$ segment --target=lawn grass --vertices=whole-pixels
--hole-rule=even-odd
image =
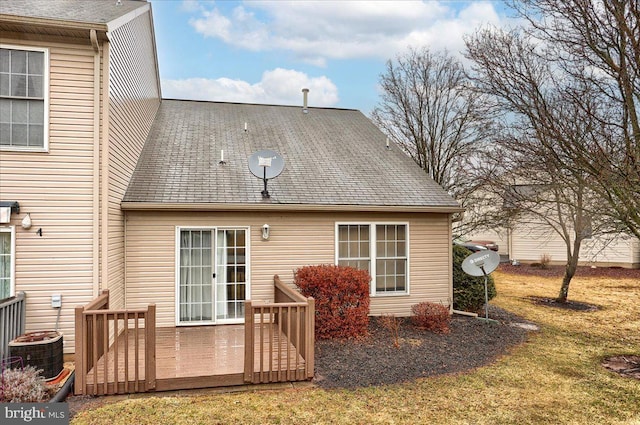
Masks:
[[[121,401],[78,414],[71,424],[273,424],[323,423],[330,424],[405,424],[428,423],[459,424],[617,424],[640,425],[640,381],[616,375],[599,366],[602,358],[614,354],[640,354],[640,281],[631,279],[591,278],[575,278],[571,285],[569,299],[598,305],[601,309],[590,312],[577,312],[533,304],[527,296],[555,297],[559,289],[560,279],[511,275],[495,272],[494,276],[499,295],[491,302],[538,324],[541,331],[532,334],[528,342],[516,348],[493,364],[465,374],[422,379],[407,384],[352,390],[326,390],[315,388],[186,397],[153,397]]]

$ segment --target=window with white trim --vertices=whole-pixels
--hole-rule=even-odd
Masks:
[[[0,300],[10,297],[14,294],[14,278],[15,250],[15,228],[13,227],[0,227]]]
[[[372,223],[366,224],[356,223],[342,224],[338,223],[336,233],[337,243],[337,264],[354,267],[368,271],[372,277],[371,288],[371,295],[408,294],[408,264],[409,260],[408,251],[408,223]]]
[[[0,45],[0,148],[15,150],[31,150],[42,151],[47,149],[48,83],[48,49],[17,46]]]

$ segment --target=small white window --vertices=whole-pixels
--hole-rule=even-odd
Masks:
[[[48,145],[48,49],[18,46],[0,45],[0,147],[4,150],[20,150],[47,151]]]
[[[342,224],[338,223],[336,231],[336,264],[349,266],[368,271],[372,278],[370,291],[372,295],[405,295],[409,293],[408,256],[408,223],[370,223],[366,224],[356,223]]]
[[[0,227],[0,300],[7,298],[15,294],[14,285],[14,277],[15,273],[14,269],[15,261],[15,226],[9,227]]]

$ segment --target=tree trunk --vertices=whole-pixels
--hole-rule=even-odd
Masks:
[[[560,303],[565,303],[567,302],[569,287],[571,281],[577,270],[578,258],[577,252],[580,250],[574,250],[574,254],[570,256],[567,262],[565,269],[565,275],[564,275],[560,291],[558,297],[556,301]]]

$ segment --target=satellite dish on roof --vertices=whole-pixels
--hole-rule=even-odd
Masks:
[[[462,269],[466,274],[477,277],[484,276],[485,304],[485,320],[489,320],[488,315],[488,298],[487,279],[488,275],[496,269],[500,262],[500,257],[497,252],[490,250],[484,250],[472,254],[465,258],[462,263]]]
[[[258,178],[263,179],[264,185],[264,189],[261,193],[264,198],[269,198],[270,196],[267,189],[267,180],[272,179],[280,175],[284,168],[284,160],[281,155],[274,151],[270,150],[261,150],[250,155],[248,162],[248,166],[251,173]]]

